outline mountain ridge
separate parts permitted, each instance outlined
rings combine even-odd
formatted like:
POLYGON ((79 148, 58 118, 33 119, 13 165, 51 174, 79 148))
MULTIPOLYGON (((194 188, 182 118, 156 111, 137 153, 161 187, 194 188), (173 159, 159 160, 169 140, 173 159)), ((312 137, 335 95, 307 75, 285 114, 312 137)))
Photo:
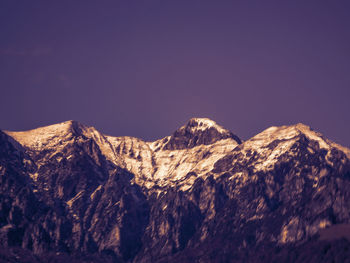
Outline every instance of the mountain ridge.
POLYGON ((339 146, 304 124, 268 128, 246 141, 242 141, 230 132, 209 119, 195 117, 169 136, 150 143, 134 137, 114 137, 102 134, 94 128, 83 125, 75 121, 69 121, 24 132, 0 132, 0 173, 1 187, 0 239, 6 248, 17 246, 30 250, 36 255, 45 255, 52 252, 70 255, 101 255, 114 262, 171 262, 200 260, 206 262, 253 262, 255 249, 266 258, 263 247, 271 251, 279 247, 288 254, 293 247, 306 243, 317 247, 319 231, 339 224, 350 225, 350 168, 349 149, 339 146))
POLYGON ((289 150, 299 136, 304 136, 309 140, 317 142, 319 148, 325 149, 330 154, 332 148, 338 149, 350 157, 350 149, 339 145, 327 139, 320 133, 315 131, 305 124, 300 123, 292 125, 278 127, 274 126, 268 128, 249 139, 243 142, 238 137, 215 122, 207 118, 191 118, 187 123, 179 128, 171 135, 152 142, 148 142, 138 138, 126 136, 114 137, 101 133, 93 127, 86 126, 76 121, 71 120, 27 131, 19 132, 4 131, 20 144, 32 151, 40 151, 44 149, 55 152, 65 146, 65 142, 73 144, 75 140, 81 137, 93 140, 97 145, 104 156, 113 163, 135 174, 135 181, 144 186, 151 188, 155 185, 161 186, 178 184, 174 181, 181 181, 182 189, 187 189, 194 183, 195 177, 190 180, 183 180, 184 177, 191 173, 201 176, 207 174, 214 168, 214 164, 221 158, 227 155, 238 146, 242 148, 241 151, 253 151, 261 154, 264 161, 255 165, 256 170, 268 169, 277 161, 278 157, 289 150), (274 142, 278 147, 272 147, 272 142, 274 142), (145 174, 152 175, 146 178, 145 174), (193 159, 194 154, 199 155, 193 159), (209 138, 206 142, 204 138, 209 138), (215 153, 213 157, 211 153, 215 153))
MULTIPOLYGON (((76 134, 78 134, 85 130, 92 129, 97 129, 92 126, 87 126, 76 120, 67 120, 67 121, 40 127, 28 130, 20 131, 14 131, 4 130, 2 131, 11 136, 20 137, 21 135, 33 133, 34 135, 36 130, 37 131, 47 132, 48 129, 55 130, 59 130, 60 127, 76 134)), ((203 130, 213 128, 224 135, 229 134, 234 137, 238 144, 241 144, 242 140, 238 136, 234 134, 229 130, 225 129, 223 126, 219 125, 214 121, 208 118, 191 118, 182 126, 175 131, 173 135, 182 130, 191 128, 193 132, 193 128, 198 127, 198 130, 203 130)), ((321 133, 316 131, 309 126, 300 122, 295 124, 279 126, 272 126, 267 128, 260 133, 270 129, 289 128, 295 127, 301 132, 308 133, 313 132, 317 134, 321 137, 325 138, 321 133)), ((138 140, 143 141, 147 143, 154 143, 165 139, 171 137, 171 135, 158 139, 154 141, 150 141, 144 140, 140 138, 129 136, 115 136, 108 134, 100 133, 107 137, 117 138, 121 138, 125 137, 134 138, 138 140)), ((327 140, 343 148, 347 151, 349 151, 349 148, 333 142, 327 138, 327 140)), ((253 137, 246 140, 252 139, 253 137)))

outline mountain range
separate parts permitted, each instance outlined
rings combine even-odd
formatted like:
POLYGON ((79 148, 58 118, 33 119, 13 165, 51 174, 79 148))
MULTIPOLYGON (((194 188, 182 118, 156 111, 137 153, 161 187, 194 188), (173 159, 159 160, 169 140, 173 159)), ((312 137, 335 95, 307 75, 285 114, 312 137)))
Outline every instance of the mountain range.
POLYGON ((243 141, 235 134, 207 118, 193 118, 171 135, 156 141, 148 142, 137 138, 109 136, 73 120, 24 132, 0 131, 0 262, 204 262, 350 262, 350 150, 333 142, 304 124, 268 128, 250 139, 243 141))

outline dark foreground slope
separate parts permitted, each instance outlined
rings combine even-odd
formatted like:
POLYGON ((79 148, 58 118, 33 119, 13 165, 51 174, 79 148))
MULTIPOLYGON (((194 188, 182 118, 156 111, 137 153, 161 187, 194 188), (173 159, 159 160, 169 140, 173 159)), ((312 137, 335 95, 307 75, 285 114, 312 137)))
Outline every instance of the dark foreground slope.
POLYGON ((345 262, 349 259, 350 187, 350 163, 348 150, 331 142, 305 125, 271 128, 245 142, 241 142, 238 137, 207 120, 192 120, 173 135, 153 144, 126 137, 111 139, 76 122, 69 122, 49 128, 18 134, 0 132, 0 237, 1 243, 0 262, 222 262, 345 262), (160 170, 163 177, 169 174, 169 184, 160 183, 160 170))

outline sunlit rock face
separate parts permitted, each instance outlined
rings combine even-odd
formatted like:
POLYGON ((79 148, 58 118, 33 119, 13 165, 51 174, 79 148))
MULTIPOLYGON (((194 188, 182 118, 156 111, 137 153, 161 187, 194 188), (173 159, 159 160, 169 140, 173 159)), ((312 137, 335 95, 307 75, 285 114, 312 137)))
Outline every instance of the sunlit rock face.
POLYGON ((344 258, 350 249, 347 238, 350 221, 350 150, 332 142, 303 124, 269 128, 245 142, 213 121, 205 118, 193 118, 172 135, 153 142, 146 142, 136 138, 107 136, 93 128, 71 121, 23 132, 0 132, 0 238, 2 246, 0 255, 10 261, 15 252, 29 262, 40 262, 40 257, 58 261, 97 262, 269 262, 279 259, 285 261, 301 254, 307 262, 329 262, 334 250, 341 247, 344 258), (323 231, 339 226, 347 231, 338 231, 336 236, 323 231), (309 257, 303 247, 313 250, 314 257, 309 257), (321 246, 328 246, 327 251, 322 250, 321 246))

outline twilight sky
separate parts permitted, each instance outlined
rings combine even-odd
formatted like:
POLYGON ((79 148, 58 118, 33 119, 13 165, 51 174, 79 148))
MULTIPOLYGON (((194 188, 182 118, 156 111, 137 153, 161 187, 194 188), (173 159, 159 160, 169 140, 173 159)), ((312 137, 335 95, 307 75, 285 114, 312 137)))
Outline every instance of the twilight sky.
POLYGON ((162 0, 40 1, 2 0, 0 4, 0 82, 1 92, 0 115, 0 129, 15 130, 24 130, 72 119, 94 126, 102 132, 116 136, 129 135, 151 140, 169 135, 192 117, 207 117, 216 121, 245 140, 270 126, 302 122, 321 132, 330 139, 350 147, 350 1, 248 1, 162 0))

